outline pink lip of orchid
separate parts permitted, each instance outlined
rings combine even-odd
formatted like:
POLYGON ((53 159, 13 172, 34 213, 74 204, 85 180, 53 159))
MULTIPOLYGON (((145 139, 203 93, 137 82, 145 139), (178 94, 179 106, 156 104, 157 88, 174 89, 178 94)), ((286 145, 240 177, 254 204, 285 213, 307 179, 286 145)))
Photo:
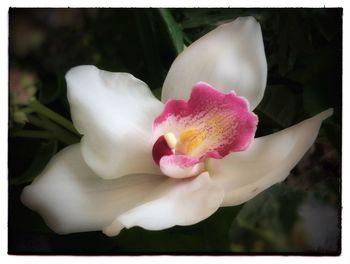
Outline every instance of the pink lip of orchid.
POLYGON ((169 100, 167 101, 161 114, 154 119, 153 126, 153 133, 160 136, 153 146, 152 152, 154 161, 159 165, 162 173, 170 177, 177 178, 183 178, 195 176, 204 171, 205 167, 203 163, 209 158, 221 159, 231 152, 241 151, 246 150, 254 136, 258 119, 254 113, 250 112, 248 103, 244 98, 237 96, 232 92, 227 94, 222 93, 212 87, 208 84, 201 82, 193 86, 190 98, 187 103, 183 100, 169 100))
POLYGON ((80 143, 63 149, 49 163, 44 171, 22 193, 22 200, 25 205, 41 214, 48 226, 60 234, 101 230, 108 236, 117 235, 125 227, 139 226, 149 230, 159 230, 178 225, 193 225, 212 215, 220 206, 231 206, 244 203, 275 183, 283 181, 315 140, 322 122, 333 113, 330 109, 291 127, 270 135, 253 139, 258 119, 252 112, 262 98, 266 84, 267 68, 260 26, 254 18, 246 17, 220 26, 186 48, 173 63, 164 83, 162 93, 162 103, 153 96, 146 84, 126 73, 113 73, 100 70, 93 66, 78 66, 67 72, 68 97, 74 124, 83 137, 80 143))

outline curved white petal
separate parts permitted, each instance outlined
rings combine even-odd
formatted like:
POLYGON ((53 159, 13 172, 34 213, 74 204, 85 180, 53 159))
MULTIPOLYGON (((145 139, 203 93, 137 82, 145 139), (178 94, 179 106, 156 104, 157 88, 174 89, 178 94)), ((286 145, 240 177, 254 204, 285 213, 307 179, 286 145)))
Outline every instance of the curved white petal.
POLYGON ((229 92, 233 90, 239 95, 247 98, 252 111, 262 99, 265 88, 267 76, 267 66, 260 24, 252 17, 241 17, 229 23, 220 26, 207 34, 192 44, 181 53, 173 63, 163 85, 162 96, 162 101, 164 102, 169 99, 188 99, 193 85, 200 81, 206 82, 222 92, 229 92))
POLYGON ((313 143, 317 136, 320 127, 323 120, 329 117, 334 112, 331 108, 311 118, 308 119, 291 127, 267 136, 255 139, 247 151, 234 153, 221 160, 211 160, 209 170, 214 180, 222 185, 225 189, 225 198, 222 206, 228 206, 237 205, 247 201, 274 184, 283 181, 289 174, 291 169, 296 165, 313 143))
POLYGON ((159 166, 163 174, 168 176, 172 178, 176 178, 178 179, 191 177, 199 175, 200 173, 204 171, 204 163, 199 161, 197 158, 194 158, 190 156, 180 155, 166 155, 168 156, 163 156, 160 160, 159 166))
POLYGON ((153 142, 152 135, 152 123, 155 116, 161 112, 163 105, 152 94, 146 84, 127 73, 114 73, 100 70, 94 66, 78 66, 70 70, 66 75, 68 90, 68 97, 71 108, 72 118, 76 127, 80 133, 84 135, 82 139, 82 151, 84 159, 94 172, 104 178, 116 178, 127 174, 144 173, 159 173, 159 168, 153 163, 151 152, 153 142))
POLYGON ((106 235, 114 235, 113 230, 118 230, 118 226, 122 225, 128 228, 135 226, 139 226, 149 230, 159 230, 169 228, 175 225, 191 225, 199 222, 205 219, 215 212, 219 208, 224 196, 223 188, 212 180, 206 171, 197 177, 190 179, 178 180, 170 179, 158 188, 154 190, 155 195, 151 201, 141 205, 121 215, 109 226, 104 231, 106 235))
MULTIPOLYGON (((84 161, 82 157, 79 144, 66 148, 56 155, 50 162, 42 174, 37 177, 33 183, 25 188, 21 197, 23 203, 28 207, 38 212, 44 219, 48 226, 58 233, 63 234, 88 231, 101 230, 115 219, 116 215, 119 215, 144 202, 145 197, 155 188, 166 180, 164 176, 146 175, 131 175, 113 180, 104 180, 94 174, 84 161)), ((123 227, 120 226, 118 232, 123 227)))

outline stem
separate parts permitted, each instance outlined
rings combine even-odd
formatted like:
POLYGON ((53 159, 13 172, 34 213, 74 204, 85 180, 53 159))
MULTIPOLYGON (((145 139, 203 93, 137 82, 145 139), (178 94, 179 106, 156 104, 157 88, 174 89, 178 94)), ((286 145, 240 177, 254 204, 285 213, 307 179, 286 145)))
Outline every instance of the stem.
POLYGON ((63 127, 77 135, 80 135, 73 125, 72 122, 60 115, 48 108, 44 105, 42 104, 38 101, 34 99, 29 105, 29 107, 33 109, 36 112, 43 115, 50 119, 54 121, 63 127))
POLYGON ((33 130, 21 130, 19 131, 13 132, 11 136, 18 137, 35 138, 40 138, 45 139, 54 138, 54 135, 51 133, 47 131, 33 130))
POLYGON ((43 115, 41 119, 34 116, 28 116, 28 119, 30 123, 34 125, 43 129, 47 130, 53 134, 53 136, 66 145, 70 145, 79 142, 80 138, 64 129, 44 116, 43 115))
POLYGON ((33 109, 29 107, 24 107, 26 108, 22 108, 21 111, 22 112, 28 114, 32 113, 33 111, 34 113, 34 109, 33 109))
POLYGON ((43 129, 48 130, 47 128, 40 119, 32 115, 29 115, 28 118, 29 123, 43 129))

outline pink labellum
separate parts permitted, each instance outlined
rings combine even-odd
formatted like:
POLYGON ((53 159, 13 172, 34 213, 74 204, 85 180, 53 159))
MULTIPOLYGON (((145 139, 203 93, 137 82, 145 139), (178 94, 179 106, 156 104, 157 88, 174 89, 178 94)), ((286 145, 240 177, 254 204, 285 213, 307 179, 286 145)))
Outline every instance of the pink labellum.
POLYGON ((164 136, 160 136, 154 144, 153 146, 152 153, 153 160, 159 165, 160 160, 163 156, 172 155, 173 153, 173 152, 167 143, 164 136))
POLYGON ((177 140, 175 154, 186 155, 197 158, 201 161, 207 158, 221 158, 234 151, 244 151, 249 145, 254 136, 258 119, 256 115, 249 110, 249 105, 246 99, 237 95, 233 92, 226 94, 219 91, 204 82, 200 82, 193 87, 190 98, 187 102, 183 100, 168 100, 161 114, 154 120, 153 127, 153 134, 160 136, 170 132, 174 134, 177 140))

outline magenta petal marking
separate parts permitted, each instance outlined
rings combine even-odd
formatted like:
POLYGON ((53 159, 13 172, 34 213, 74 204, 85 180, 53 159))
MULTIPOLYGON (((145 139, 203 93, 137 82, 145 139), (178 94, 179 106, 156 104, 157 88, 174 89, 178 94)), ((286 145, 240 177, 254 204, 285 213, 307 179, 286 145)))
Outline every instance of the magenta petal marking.
POLYGON ((164 136, 160 136, 153 146, 152 153, 153 160, 159 165, 160 160, 163 156, 172 155, 173 153, 173 152, 167 143, 164 136))
POLYGON ((181 150, 181 154, 191 155, 202 160, 209 157, 214 158, 221 158, 233 151, 241 151, 246 149, 254 137, 258 120, 257 116, 249 110, 249 103, 245 98, 238 96, 233 92, 226 94, 219 91, 204 82, 200 82, 193 87, 190 98, 187 102, 183 100, 168 100, 162 112, 154 121, 153 126, 153 130, 156 135, 170 132, 174 133, 178 140, 178 145, 185 145, 181 150), (183 153, 183 150, 188 151, 188 153, 183 153))
POLYGON ((160 160, 160 161, 159 165, 162 172, 166 175, 173 178, 186 178, 195 176, 200 174, 204 169, 204 165, 199 160, 199 159, 184 155, 172 155, 168 156, 163 156, 160 160))

